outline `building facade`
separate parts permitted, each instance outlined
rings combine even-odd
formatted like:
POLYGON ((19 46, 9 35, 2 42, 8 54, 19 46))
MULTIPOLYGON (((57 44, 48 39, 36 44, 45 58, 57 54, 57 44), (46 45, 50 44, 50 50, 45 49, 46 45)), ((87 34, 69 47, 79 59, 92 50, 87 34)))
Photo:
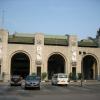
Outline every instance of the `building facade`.
MULTIPOLYGON (((6 31, 2 29, 0 31, 0 76, 2 80, 6 81, 10 80, 11 75, 18 74, 16 75, 21 75, 23 78, 30 74, 34 74, 35 73, 40 76, 45 72, 47 75, 46 79, 51 79, 51 76, 55 73, 65 73, 69 76, 70 76, 70 74, 73 79, 77 77, 77 79, 82 75, 84 79, 89 80, 100 80, 100 38, 95 39, 91 39, 79 41, 77 40, 77 36, 73 35, 58 36, 52 35, 45 35, 41 33, 29 34, 24 34, 16 33, 12 35, 11 35, 6 31)), ((96 37, 99 37, 99 33, 98 36, 96 37)))

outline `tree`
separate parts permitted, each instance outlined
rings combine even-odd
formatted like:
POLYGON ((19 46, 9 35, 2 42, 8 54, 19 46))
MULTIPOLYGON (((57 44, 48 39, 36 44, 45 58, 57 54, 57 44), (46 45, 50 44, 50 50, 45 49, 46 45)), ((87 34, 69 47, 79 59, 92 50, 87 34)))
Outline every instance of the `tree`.
POLYGON ((99 30, 97 32, 97 37, 99 37, 100 35, 100 27, 99 30))

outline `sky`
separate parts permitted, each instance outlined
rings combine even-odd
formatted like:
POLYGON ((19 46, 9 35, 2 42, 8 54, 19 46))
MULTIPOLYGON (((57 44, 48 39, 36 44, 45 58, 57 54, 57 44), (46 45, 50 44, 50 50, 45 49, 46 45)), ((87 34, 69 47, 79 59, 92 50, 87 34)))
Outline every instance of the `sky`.
POLYGON ((24 33, 32 33, 39 32, 50 35, 63 35, 67 34, 72 35, 77 35, 79 39, 81 39, 89 37, 95 37, 97 33, 97 31, 100 27, 100 0, 0 0, 0 28, 2 28, 7 29, 10 33, 11 34, 15 32, 24 33))

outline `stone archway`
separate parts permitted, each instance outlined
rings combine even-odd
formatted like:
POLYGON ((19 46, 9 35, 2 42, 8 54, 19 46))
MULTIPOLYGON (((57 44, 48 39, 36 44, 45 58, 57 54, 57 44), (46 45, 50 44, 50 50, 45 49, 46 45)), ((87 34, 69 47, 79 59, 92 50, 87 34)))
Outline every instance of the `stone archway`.
POLYGON ((89 80, 97 79, 98 72, 97 71, 97 61, 95 57, 91 55, 86 55, 83 59, 83 75, 84 79, 89 80))
POLYGON ((24 79, 28 74, 29 76, 30 70, 30 60, 27 54, 26 54, 22 52, 17 52, 19 53, 14 54, 11 59, 11 75, 21 75, 24 79))
POLYGON ((48 69, 47 67, 48 75, 48 79, 52 79, 51 78, 54 73, 65 73, 65 60, 63 56, 59 54, 54 54, 50 56, 48 60, 48 69))

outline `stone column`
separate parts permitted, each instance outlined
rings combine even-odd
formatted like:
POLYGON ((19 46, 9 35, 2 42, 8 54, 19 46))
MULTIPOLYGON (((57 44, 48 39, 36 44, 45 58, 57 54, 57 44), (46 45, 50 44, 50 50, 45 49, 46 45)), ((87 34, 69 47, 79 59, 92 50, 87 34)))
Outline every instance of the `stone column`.
POLYGON ((9 77, 10 77, 8 67, 8 65, 7 61, 8 63, 7 57, 7 53, 8 39, 8 32, 2 29, 0 30, 1 44, 0 42, 1 50, 1 73, 3 80, 4 81, 8 81, 9 77))
POLYGON ((35 34, 35 49, 36 55, 35 62, 36 72, 37 74, 37 70, 38 68, 36 67, 40 67, 41 71, 40 73, 44 72, 43 71, 43 66, 44 68, 43 64, 44 66, 43 61, 43 53, 44 49, 43 51, 44 47, 44 35, 42 33, 39 33, 35 34))
MULTIPOLYGON (((76 74, 77 70, 77 52, 78 54, 77 50, 78 44, 77 40, 77 36, 75 35, 70 35, 69 38, 69 46, 70 50, 69 48, 70 52, 70 73, 71 73, 74 74, 74 73, 72 73, 72 68, 74 67, 74 70, 76 67, 76 71, 75 74, 76 74)), ((77 76, 75 76, 75 77, 76 77, 77 76)))

